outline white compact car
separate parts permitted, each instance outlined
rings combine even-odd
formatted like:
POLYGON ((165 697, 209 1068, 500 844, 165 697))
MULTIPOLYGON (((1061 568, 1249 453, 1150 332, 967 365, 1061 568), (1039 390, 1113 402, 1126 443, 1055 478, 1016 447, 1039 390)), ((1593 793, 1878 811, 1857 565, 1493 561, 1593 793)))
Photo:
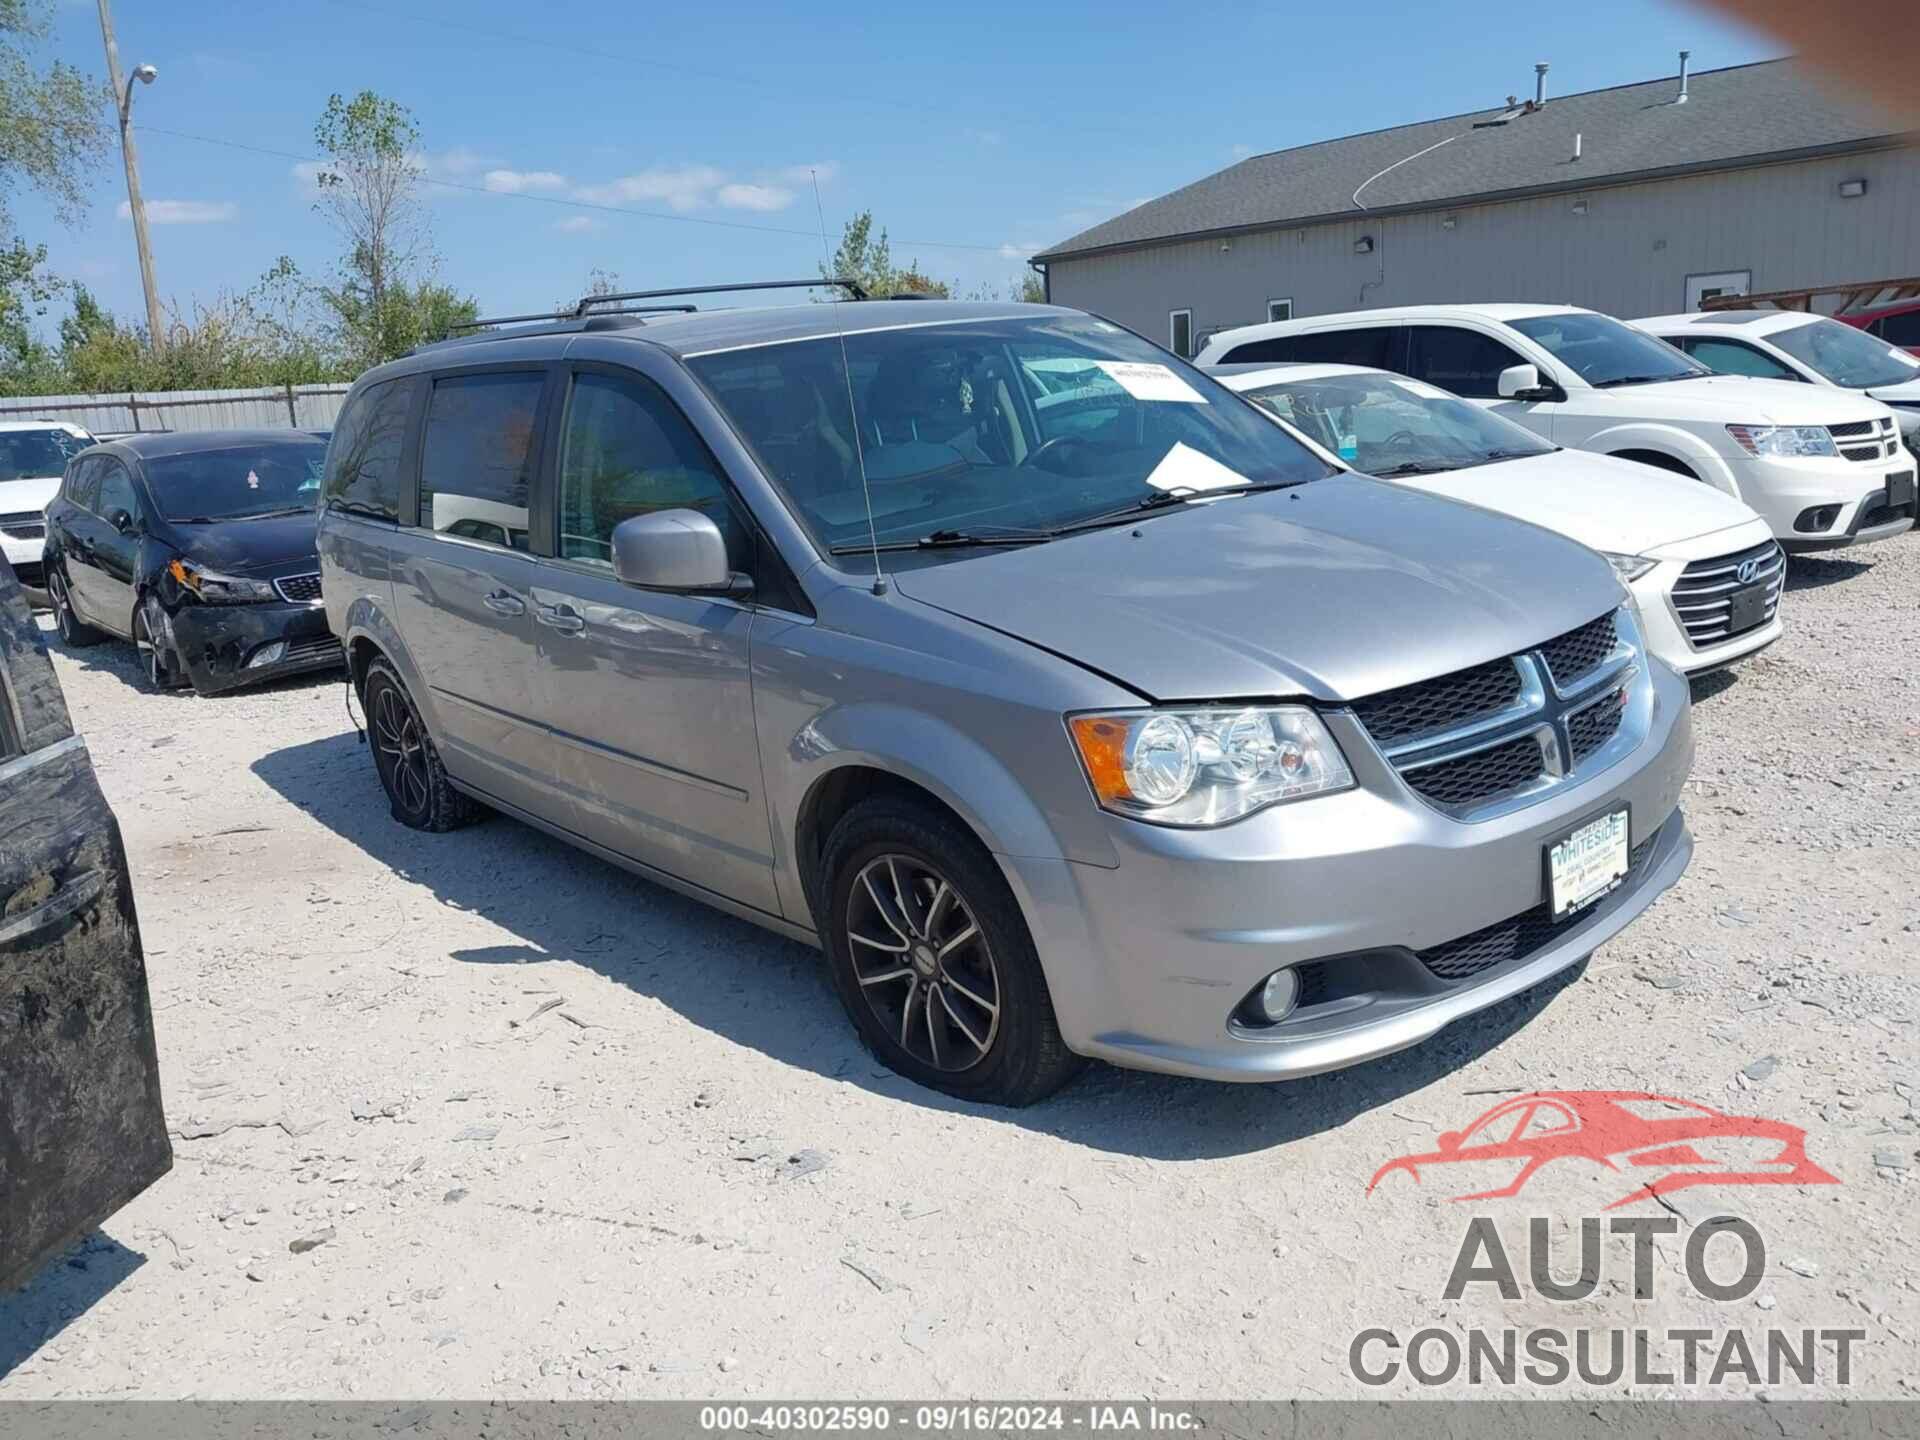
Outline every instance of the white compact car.
POLYGON ((1663 316, 1634 321, 1633 325, 1674 345, 1717 374, 1792 381, 1863 393, 1894 409, 1907 449, 1920 453, 1920 358, 1871 334, 1826 317, 1782 310, 1730 310, 1663 316))
POLYGON ((1517 425, 1425 383, 1375 370, 1341 365, 1224 366, 1217 376, 1337 462, 1364 473, 1490 509, 1554 530, 1604 554, 1630 590, 1649 649, 1676 669, 1692 675, 1716 669, 1755 653, 1778 638, 1786 562, 1764 519, 1739 500, 1677 476, 1614 458, 1557 448, 1517 425))
POLYGON ((1772 533, 1788 551, 1823 550, 1889 538, 1913 526, 1916 462, 1899 442, 1892 410, 1866 395, 1715 374, 1674 348, 1611 317, 1564 305, 1488 304, 1386 308, 1250 326, 1214 334, 1199 357, 1201 364, 1319 362, 1355 364, 1410 375, 1495 410, 1558 445, 1610 454, 1692 476, 1744 501, 1768 521, 1772 533))
POLYGON ((69 458, 95 443, 92 436, 78 426, 43 418, 23 421, 0 421, 0 547, 22 585, 38 590, 44 587, 45 507, 58 491, 69 458))

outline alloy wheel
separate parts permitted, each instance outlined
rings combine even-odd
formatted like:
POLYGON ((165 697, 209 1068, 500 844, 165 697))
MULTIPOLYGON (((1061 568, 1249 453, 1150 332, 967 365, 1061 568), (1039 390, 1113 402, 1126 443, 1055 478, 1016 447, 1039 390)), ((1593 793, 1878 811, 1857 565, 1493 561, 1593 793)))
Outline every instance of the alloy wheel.
POLYGON ((64 582, 55 574, 49 578, 49 592, 53 602, 57 630, 63 642, 72 644, 74 623, 67 597, 64 582))
POLYGON ((855 876, 844 919, 854 972, 868 1008, 883 1027, 914 1058, 943 1072, 966 1071, 987 1058, 1000 1028, 1002 990, 994 957, 975 915, 950 881, 922 859, 892 852, 871 860, 855 876))
POLYGON ((420 814, 426 809, 429 796, 426 756, 417 717, 392 686, 382 686, 378 691, 373 718, 374 742, 393 797, 409 814, 420 814))

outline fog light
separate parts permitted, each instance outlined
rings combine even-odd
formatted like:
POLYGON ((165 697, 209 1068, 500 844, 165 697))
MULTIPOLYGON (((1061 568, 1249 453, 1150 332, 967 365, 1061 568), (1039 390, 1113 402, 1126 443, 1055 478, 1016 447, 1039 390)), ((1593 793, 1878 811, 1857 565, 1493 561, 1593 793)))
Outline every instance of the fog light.
POLYGON ((259 668, 277 663, 284 658, 287 644, 283 641, 276 641, 263 646, 253 654, 247 663, 247 668, 259 668))
POLYGON ((1299 980, 1292 967, 1274 972, 1266 981, 1258 996, 1257 1008, 1267 1023, 1276 1024, 1285 1019, 1295 1007, 1299 993, 1299 980))

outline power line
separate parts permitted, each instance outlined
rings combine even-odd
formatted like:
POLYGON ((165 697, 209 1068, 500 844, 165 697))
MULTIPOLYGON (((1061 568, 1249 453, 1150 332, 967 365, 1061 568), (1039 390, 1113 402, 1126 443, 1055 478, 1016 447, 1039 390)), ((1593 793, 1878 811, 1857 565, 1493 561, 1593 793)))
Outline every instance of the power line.
MULTIPOLYGON (((607 213, 633 218, 647 219, 814 240, 815 231, 676 213, 651 211, 571 198, 492 189, 487 186, 422 175, 424 184, 502 199, 518 200, 559 208, 607 213)), ((322 164, 321 157, 149 125, 135 127, 143 133, 162 135, 295 162, 322 164)), ((999 246, 962 242, 903 239, 889 243, 924 249, 999 253, 999 246)))

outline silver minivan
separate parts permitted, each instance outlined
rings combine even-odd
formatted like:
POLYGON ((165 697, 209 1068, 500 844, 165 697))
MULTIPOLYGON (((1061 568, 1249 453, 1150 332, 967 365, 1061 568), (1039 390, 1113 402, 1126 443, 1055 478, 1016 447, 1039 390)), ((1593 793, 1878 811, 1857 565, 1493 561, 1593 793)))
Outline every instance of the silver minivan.
POLYGON ((438 832, 500 810, 650 879, 823 949, 852 1022, 882 1061, 926 1085, 974 1100, 1026 1104, 1063 1084, 1083 1058, 1226 1080, 1279 1079, 1329 1070, 1399 1049, 1584 959, 1680 877, 1692 848, 1678 802, 1693 752, 1687 684, 1645 651, 1620 584, 1604 559, 1545 530, 1331 468, 1211 378, 1113 323, 1059 307, 889 300, 663 314, 657 293, 598 299, 572 315, 435 345, 360 377, 331 438, 319 531, 324 601, 369 722, 373 761, 399 823, 438 832))

